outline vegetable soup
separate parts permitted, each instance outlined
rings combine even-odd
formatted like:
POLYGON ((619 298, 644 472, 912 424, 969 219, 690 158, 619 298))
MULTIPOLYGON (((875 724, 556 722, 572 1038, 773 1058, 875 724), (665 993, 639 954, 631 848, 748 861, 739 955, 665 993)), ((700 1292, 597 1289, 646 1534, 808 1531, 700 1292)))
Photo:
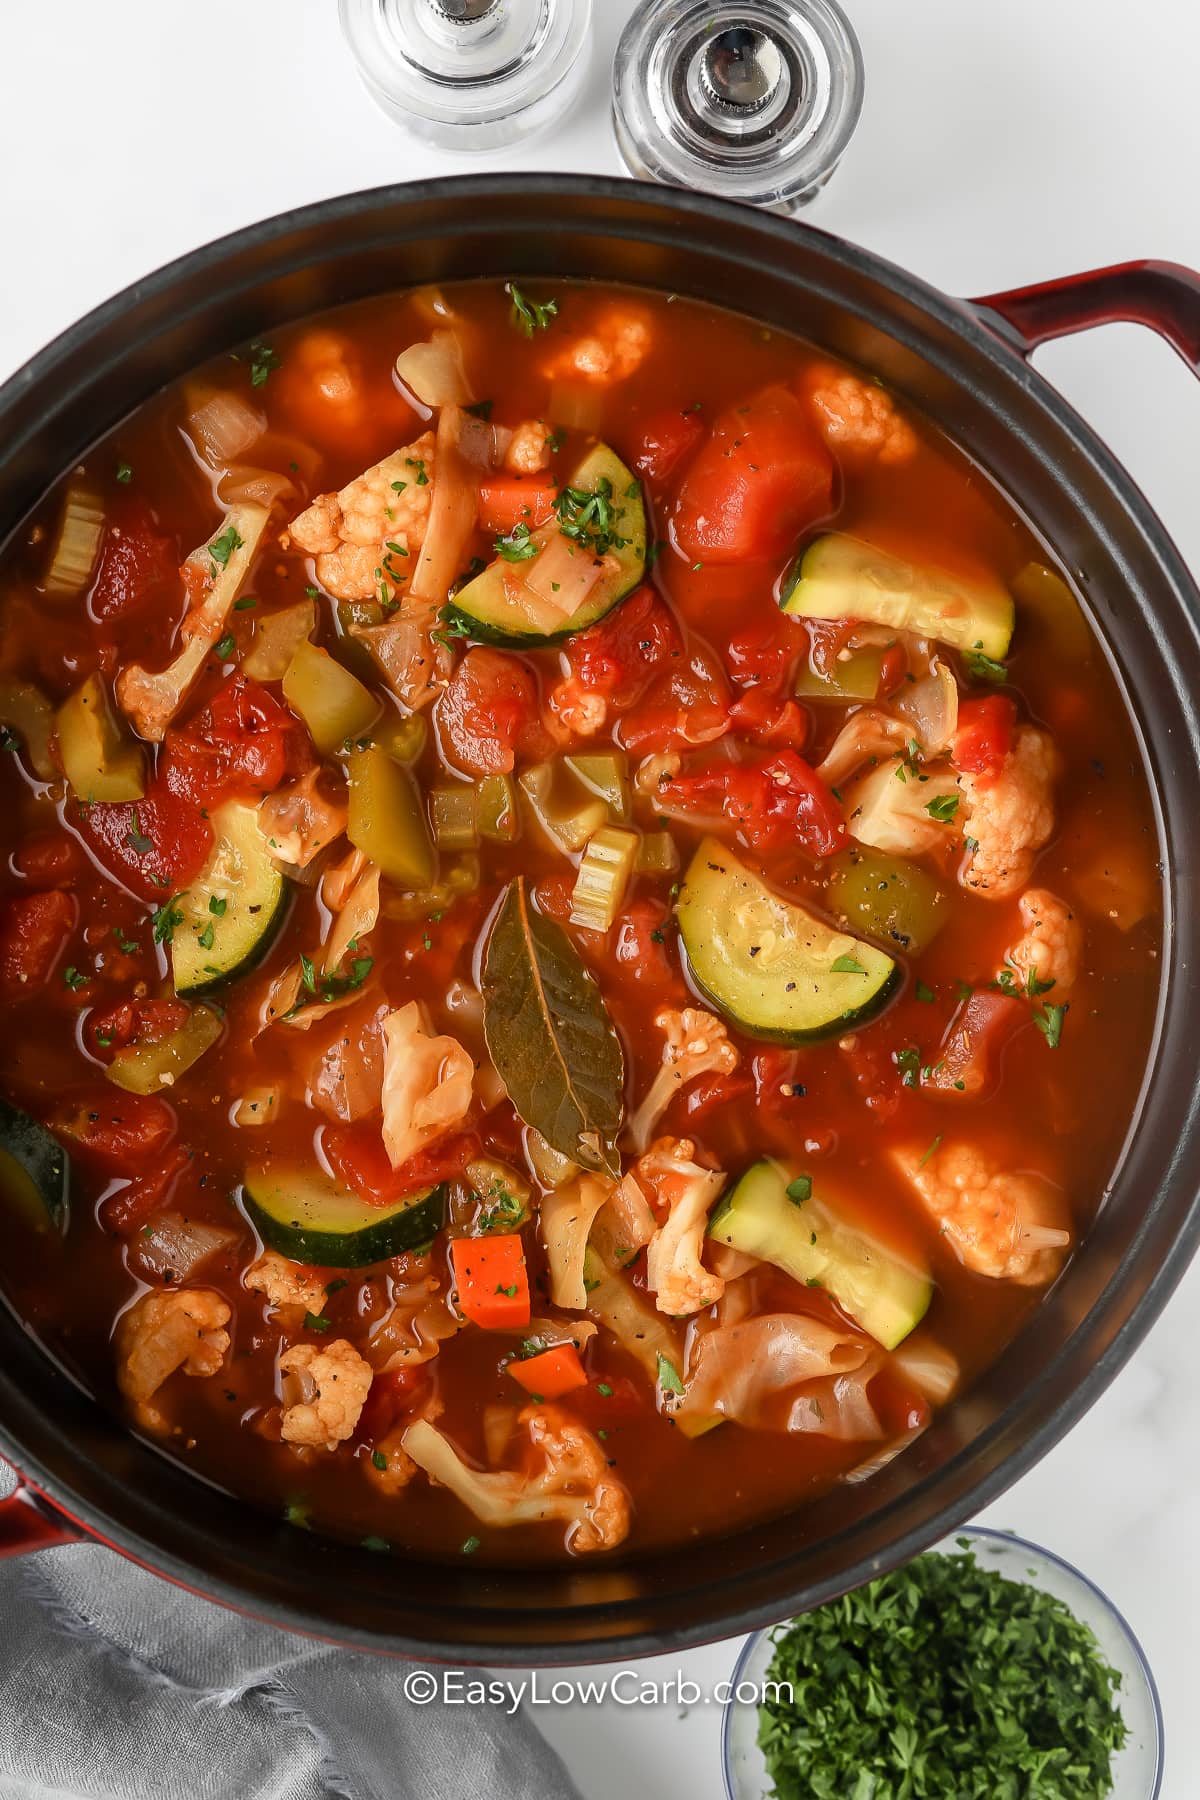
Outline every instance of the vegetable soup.
POLYGON ((997 1354, 1062 1270, 1105 1191, 1133 1112, 1153 1023, 1161 924, 1154 808, 1132 727, 1103 651, 1046 551, 967 459, 875 381, 752 321, 662 294, 538 282, 469 284, 372 300, 275 333, 186 376, 106 437, 20 528, 1 560, 0 1154, 7 1300, 49 1351, 138 1432, 205 1478, 309 1527, 400 1550, 531 1563, 678 1542, 779 1512, 886 1463, 997 1354))

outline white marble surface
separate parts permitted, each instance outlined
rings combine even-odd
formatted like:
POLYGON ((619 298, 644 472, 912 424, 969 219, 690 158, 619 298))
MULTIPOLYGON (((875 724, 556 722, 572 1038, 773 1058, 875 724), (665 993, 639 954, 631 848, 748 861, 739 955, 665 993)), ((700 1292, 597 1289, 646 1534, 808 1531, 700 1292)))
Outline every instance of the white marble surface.
MULTIPOLYGON (((140 274, 203 241, 283 208, 358 187, 481 165, 415 148, 363 96, 341 44, 333 0, 125 0, 103 7, 91 0, 9 1, 0 24, 4 101, 0 109, 0 378, 89 307, 140 274)), ((1116 0, 1011 0, 998 8, 946 0, 847 0, 863 42, 870 86, 860 131, 814 219, 960 294, 979 293, 1132 256, 1154 255, 1200 266, 1200 114, 1195 99, 1200 19, 1192 0, 1148 0, 1133 14, 1116 0)), ((1200 1466, 1200 1408, 1192 1366, 1200 1277, 1196 1267, 1124 1374, 1072 1435, 988 1515, 1070 1557, 1110 1593, 1139 1631, 1163 1692, 1169 1748, 1165 1800, 1191 1800, 1200 1790, 1200 1709, 1195 1705, 1195 1622, 1200 1613, 1200 1565, 1190 1538, 1200 1466)), ((1038 364, 1110 440, 1194 561, 1200 562, 1195 450, 1200 394, 1172 353, 1148 333, 1122 325, 1048 348, 1038 364)), ((720 1791, 717 1708, 577 1706, 537 1713, 590 1800, 648 1796, 715 1800, 720 1791)), ((617 171, 606 115, 609 56, 630 0, 598 0, 597 53, 584 102, 566 130, 483 166, 617 171)), ((679 1659, 701 1685, 727 1674, 739 1646, 727 1642, 679 1659)))

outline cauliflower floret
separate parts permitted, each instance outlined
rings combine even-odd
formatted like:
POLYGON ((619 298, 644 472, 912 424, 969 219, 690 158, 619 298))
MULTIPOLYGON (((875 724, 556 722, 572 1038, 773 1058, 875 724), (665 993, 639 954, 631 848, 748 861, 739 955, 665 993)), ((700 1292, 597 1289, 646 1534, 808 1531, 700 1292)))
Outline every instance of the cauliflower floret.
POLYGON ((545 365, 545 373, 551 377, 573 377, 606 384, 624 381, 638 369, 650 346, 651 334, 647 317, 639 311, 624 305, 616 305, 606 309, 600 316, 593 334, 575 340, 545 365))
POLYGON ((372 1368, 346 1339, 339 1339, 319 1348, 308 1343, 294 1345, 280 1356, 278 1366, 283 1383, 284 1407, 280 1434, 285 1442, 333 1450, 353 1435, 373 1378, 372 1368))
POLYGON ((194 1377, 210 1376, 219 1369, 230 1346, 227 1326, 232 1310, 216 1292, 197 1289, 181 1289, 146 1295, 122 1315, 116 1327, 117 1379, 120 1391, 143 1424, 152 1429, 163 1429, 165 1417, 150 1402, 166 1380, 179 1369, 194 1377))
POLYGON ((1022 989, 1031 996, 1052 986, 1061 991, 1071 987, 1078 978, 1083 946, 1082 929, 1068 904, 1047 889, 1033 888, 1023 894, 1019 903, 1023 934, 1007 953, 1006 963, 1016 972, 1022 989))
POLYGON ((384 1068, 382 1100, 384 1145, 393 1168, 397 1168, 417 1152, 458 1125, 466 1117, 473 1095, 474 1062, 458 1041, 449 1035, 433 1036, 424 1027, 418 1003, 412 1002, 388 1015, 383 1022, 384 1068))
POLYGON ((514 474, 533 474, 549 468, 551 461, 550 445, 553 439, 553 431, 544 422, 530 420, 522 423, 515 429, 504 455, 504 467, 514 474))
POLYGON ((906 747, 913 734, 910 724, 870 707, 859 707, 841 728, 816 772, 831 786, 839 786, 865 764, 875 764, 906 747))
POLYGON ((811 397, 819 427, 830 446, 842 453, 850 452, 876 458, 882 464, 896 465, 910 460, 915 454, 918 441, 909 423, 897 412, 891 396, 881 386, 823 364, 815 373, 811 397))
POLYGON ((272 1309, 310 1312, 315 1315, 320 1314, 326 1300, 326 1282, 313 1268, 293 1262, 272 1250, 267 1250, 243 1274, 243 1285, 250 1290, 261 1292, 272 1309))
POLYGON ((436 1393, 428 1393, 424 1400, 375 1442, 371 1456, 366 1460, 365 1471, 371 1483, 389 1497, 394 1497, 405 1489, 417 1473, 418 1466, 403 1447, 403 1438, 410 1425, 418 1419, 431 1420, 438 1418, 444 1410, 444 1403, 436 1393))
POLYGON ((573 677, 567 677, 557 683, 549 692, 548 705, 551 713, 568 733, 581 737, 594 736, 606 726, 608 715, 608 703, 603 696, 585 688, 573 677))
POLYGON ((179 631, 184 646, 167 669, 152 672, 135 663, 127 664, 116 676, 115 690, 118 703, 142 738, 160 743, 215 644, 221 636, 239 590, 253 560, 269 518, 269 508, 249 501, 229 507, 222 530, 192 553, 184 572, 191 592, 199 589, 204 597, 186 616, 179 631))
POLYGON ((634 1165, 631 1175, 651 1198, 659 1216, 665 1206, 668 1215, 647 1246, 646 1286, 655 1293, 658 1311, 674 1316, 688 1314, 715 1303, 724 1293, 725 1281, 700 1263, 709 1211, 725 1183, 724 1173, 704 1169, 694 1162, 695 1144, 689 1139, 661 1139, 634 1165))
POLYGON ((1027 885, 1038 853, 1053 832, 1054 816, 1051 788, 1059 766, 1058 754, 1049 735, 1033 726, 1019 728, 1012 747, 998 771, 988 777, 960 770, 957 781, 965 803, 964 833, 971 853, 959 877, 961 884, 989 899, 1007 899, 1027 885))
POLYGON ((736 1068, 740 1059, 738 1051, 728 1038, 726 1024, 711 1013, 700 1008, 666 1009, 656 1014, 655 1025, 666 1034, 662 1065, 645 1097, 629 1121, 629 1130, 638 1151, 645 1150, 661 1117, 676 1094, 704 1074, 713 1073, 728 1074, 736 1068))
POLYGON ((345 788, 334 798, 323 791, 325 773, 319 766, 288 785, 265 797, 258 806, 258 825, 276 859, 303 869, 323 850, 336 841, 346 831, 348 808, 345 788))
POLYGON ((1046 1179, 1034 1174, 1005 1171, 975 1146, 941 1144, 933 1153, 900 1147, 892 1158, 965 1267, 983 1276, 1038 1286, 1054 1278, 1072 1238, 1061 1226, 1064 1213, 1060 1195, 1046 1179))
POLYGON ((433 1481, 447 1487, 482 1522, 497 1529, 561 1519, 567 1526, 566 1547, 580 1553, 614 1548, 625 1539, 631 1523, 627 1490, 610 1475, 601 1445, 589 1431, 560 1407, 536 1404, 523 1409, 517 1418, 539 1463, 532 1471, 478 1471, 463 1462, 450 1442, 427 1420, 416 1421, 403 1433, 403 1449, 433 1481))
POLYGON ((409 583, 428 524, 434 480, 435 436, 431 431, 378 462, 337 493, 322 494, 289 526, 292 544, 314 557, 317 580, 337 600, 380 598, 393 601, 409 583))

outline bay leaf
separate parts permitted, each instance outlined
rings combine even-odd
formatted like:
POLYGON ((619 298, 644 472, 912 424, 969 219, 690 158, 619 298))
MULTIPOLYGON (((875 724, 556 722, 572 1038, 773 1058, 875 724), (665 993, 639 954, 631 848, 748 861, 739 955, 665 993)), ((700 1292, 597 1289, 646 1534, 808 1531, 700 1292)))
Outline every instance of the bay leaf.
POLYGON ((484 1004, 484 1029, 488 1052, 520 1117, 558 1152, 588 1169, 619 1175, 621 1165, 613 1141, 624 1117, 624 1064, 620 1043, 599 987, 560 925, 535 912, 523 876, 511 881, 495 917, 484 954, 481 981, 484 1004))

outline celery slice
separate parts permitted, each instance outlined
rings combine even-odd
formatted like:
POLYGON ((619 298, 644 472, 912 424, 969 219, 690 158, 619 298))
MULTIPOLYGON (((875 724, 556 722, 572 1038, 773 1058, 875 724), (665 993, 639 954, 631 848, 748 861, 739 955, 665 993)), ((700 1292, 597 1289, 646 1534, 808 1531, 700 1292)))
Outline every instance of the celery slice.
POLYGON ((640 839, 635 867, 637 872, 652 875, 673 875, 678 872, 680 865, 679 851, 673 838, 668 831, 657 831, 643 834, 640 839))
POLYGON ((606 933, 617 919, 628 888, 638 853, 638 834, 618 827, 604 827, 593 835, 586 847, 578 872, 572 895, 570 918, 571 924, 606 933))
POLYGON ((477 824, 481 836, 497 842, 508 843, 516 841, 520 833, 520 821, 517 806, 517 792, 511 777, 504 773, 485 776, 478 782, 477 824))
POLYGON ((561 765, 549 762, 532 766, 519 777, 520 785, 535 816, 546 832, 566 851, 579 851, 594 834, 608 823, 607 805, 596 796, 580 802, 577 786, 572 783, 568 789, 560 780, 561 765))
POLYGON ((631 816, 631 789, 626 758, 620 753, 596 753, 564 756, 564 764, 586 789, 605 801, 608 806, 613 824, 627 824, 631 816))
POLYGON ((430 792, 430 811, 434 840, 439 849, 452 850, 469 850, 478 847, 479 837, 476 815, 477 797, 475 788, 461 785, 436 787, 430 792))
POLYGON ((382 709, 377 697, 324 649, 305 638, 298 642, 282 682, 284 698, 307 726, 317 748, 325 756, 366 735, 382 709))

